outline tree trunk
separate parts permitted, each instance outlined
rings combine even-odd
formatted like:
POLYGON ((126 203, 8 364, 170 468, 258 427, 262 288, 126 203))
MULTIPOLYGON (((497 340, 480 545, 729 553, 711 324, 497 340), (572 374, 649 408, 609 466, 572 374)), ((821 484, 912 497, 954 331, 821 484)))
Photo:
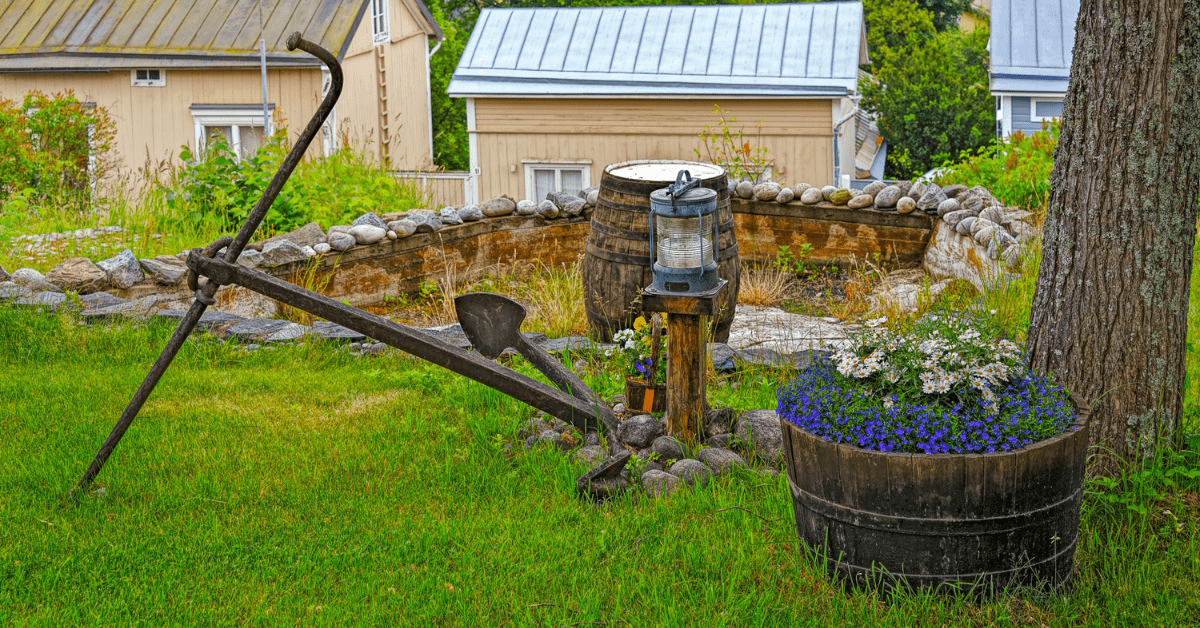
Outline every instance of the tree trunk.
MULTIPOLYGON (((1054 373, 1058 382, 1093 405, 1091 439, 1125 460, 1152 454, 1155 446, 1176 433, 1182 410, 1189 288, 1200 176, 1200 0, 1082 0, 1080 8, 1068 91, 1053 169, 1040 272, 1033 301, 1028 345, 1031 368, 1054 373)), ((1113 459, 1106 459, 1098 471, 1112 470, 1113 459)))

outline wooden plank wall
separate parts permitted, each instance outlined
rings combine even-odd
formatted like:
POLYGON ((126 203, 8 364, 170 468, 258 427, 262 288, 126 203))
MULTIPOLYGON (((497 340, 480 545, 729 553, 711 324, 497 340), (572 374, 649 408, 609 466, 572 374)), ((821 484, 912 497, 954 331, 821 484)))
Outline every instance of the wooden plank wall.
POLYGON ((746 140, 766 146, 775 164, 776 179, 785 182, 826 183, 832 181, 832 109, 830 99, 794 100, 779 99, 714 101, 709 99, 569 99, 476 98, 475 115, 479 149, 480 200, 507 194, 515 198, 526 198, 523 160, 590 159, 591 185, 599 184, 605 165, 635 159, 697 159, 693 149, 704 150, 698 135, 706 124, 718 130, 714 104, 738 118, 730 125, 732 130, 743 128, 746 140), (761 135, 754 136, 754 124, 761 120, 761 135))

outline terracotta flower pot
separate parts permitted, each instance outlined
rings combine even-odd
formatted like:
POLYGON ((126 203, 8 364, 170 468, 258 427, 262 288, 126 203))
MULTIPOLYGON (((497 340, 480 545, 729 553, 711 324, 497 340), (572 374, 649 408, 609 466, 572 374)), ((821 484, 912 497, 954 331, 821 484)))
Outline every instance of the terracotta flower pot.
POLYGON ((629 410, 647 413, 663 413, 666 408, 666 387, 664 383, 649 384, 643 380, 630 377, 625 377, 625 394, 626 406, 629 410))

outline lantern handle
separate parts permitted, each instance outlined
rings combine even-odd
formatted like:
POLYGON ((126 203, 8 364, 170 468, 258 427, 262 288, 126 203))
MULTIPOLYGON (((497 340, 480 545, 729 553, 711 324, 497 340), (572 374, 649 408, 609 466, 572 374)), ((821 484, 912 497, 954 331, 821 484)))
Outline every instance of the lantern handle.
POLYGON ((688 170, 680 170, 677 174, 676 182, 668 187, 668 192, 673 199, 677 198, 692 189, 697 187, 701 183, 700 179, 694 179, 688 170), (683 180, 686 176, 686 182, 683 180))

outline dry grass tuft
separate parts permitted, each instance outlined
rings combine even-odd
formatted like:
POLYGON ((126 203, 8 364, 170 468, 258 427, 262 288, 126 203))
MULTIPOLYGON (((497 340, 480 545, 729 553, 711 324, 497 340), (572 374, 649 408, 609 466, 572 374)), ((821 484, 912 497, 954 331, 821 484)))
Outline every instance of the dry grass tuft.
POLYGON ((773 266, 759 268, 743 265, 738 294, 738 303, 753 306, 774 306, 782 303, 795 279, 793 274, 773 266))

